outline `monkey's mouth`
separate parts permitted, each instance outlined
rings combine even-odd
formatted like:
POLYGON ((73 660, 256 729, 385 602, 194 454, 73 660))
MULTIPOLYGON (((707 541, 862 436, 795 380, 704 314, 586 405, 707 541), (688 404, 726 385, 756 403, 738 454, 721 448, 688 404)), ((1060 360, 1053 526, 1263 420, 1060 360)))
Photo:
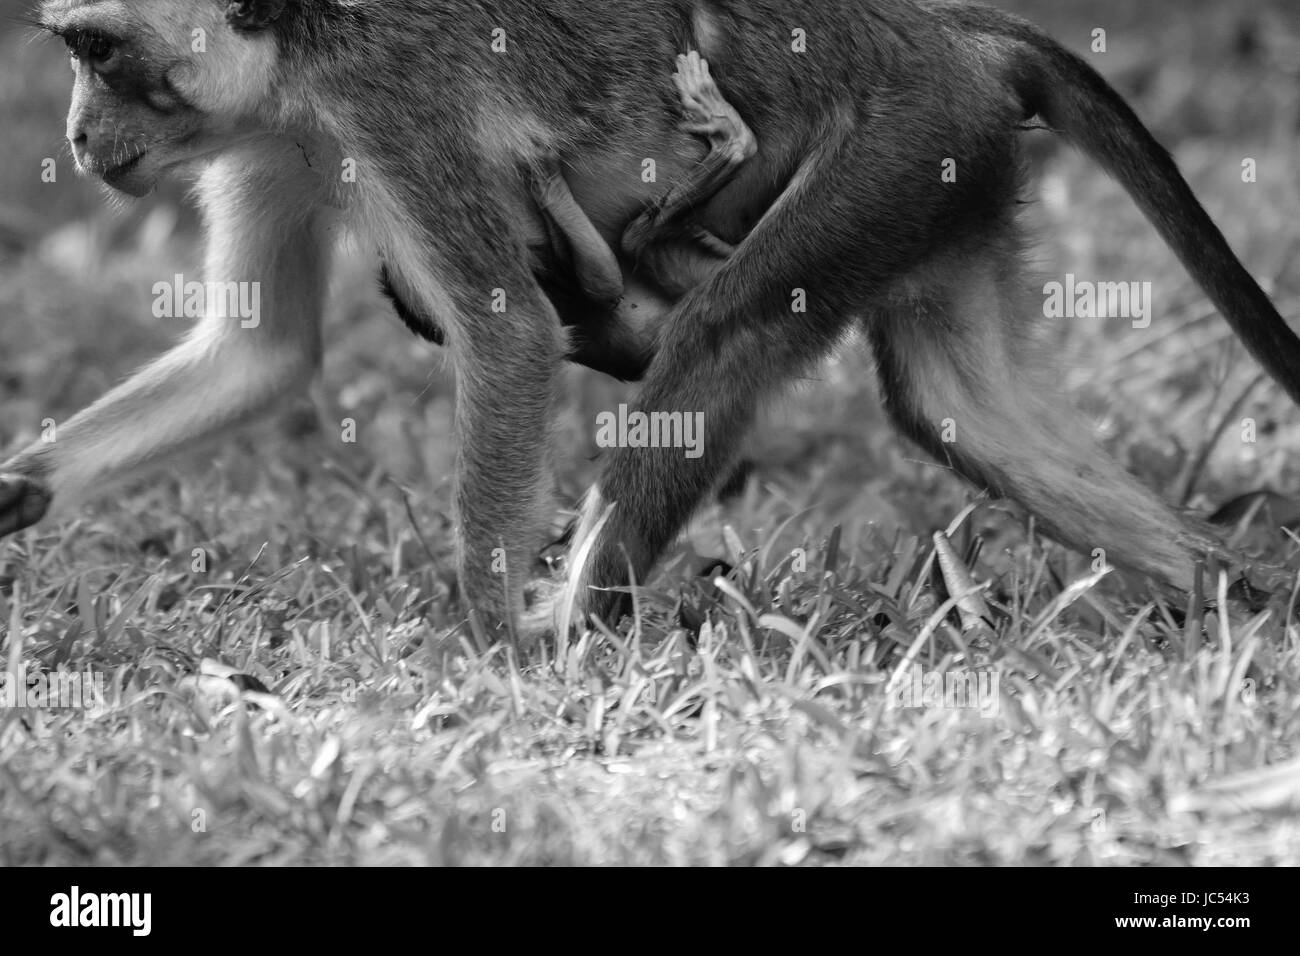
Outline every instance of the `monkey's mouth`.
POLYGON ((142 160, 148 154, 146 150, 140 152, 130 160, 108 169, 103 172, 102 177, 105 183, 114 188, 130 194, 139 196, 148 191, 148 185, 137 181, 138 177, 132 176, 138 169, 142 160))

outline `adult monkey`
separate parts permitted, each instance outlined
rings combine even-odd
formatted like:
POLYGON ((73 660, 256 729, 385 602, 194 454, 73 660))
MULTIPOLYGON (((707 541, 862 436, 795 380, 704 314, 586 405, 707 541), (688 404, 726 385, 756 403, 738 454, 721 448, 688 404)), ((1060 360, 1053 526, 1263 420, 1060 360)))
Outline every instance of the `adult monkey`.
POLYGON ((206 319, 187 342, 61 428, 58 443, 19 454, 0 488, 0 532, 31 523, 49 502, 136 467, 255 413, 309 376, 319 358, 317 316, 328 257, 325 232, 338 207, 379 246, 400 296, 446 327, 458 375, 460 578, 470 603, 502 621, 520 612, 523 577, 491 573, 499 548, 511 569, 527 569, 549 505, 546 432, 566 343, 530 266, 545 231, 521 170, 552 154, 564 160, 575 197, 608 241, 666 189, 637 178, 639 157, 658 156, 661 183, 679 181, 699 146, 677 128, 661 64, 694 47, 726 75, 726 91, 763 146, 697 216, 703 227, 740 247, 667 313, 638 405, 649 411, 705 412, 707 454, 694 460, 670 449, 624 449, 611 456, 588 510, 588 528, 603 499, 617 502, 588 566, 585 611, 608 615, 618 598, 603 588, 643 574, 725 470, 760 401, 827 354, 854 320, 864 322, 877 351, 889 409, 902 430, 974 479, 1028 505, 1058 537, 1186 591, 1197 559, 1220 548, 1211 535, 1181 518, 1081 436, 1086 431, 1035 388, 1028 329, 1019 322, 1016 129, 1035 113, 1078 143, 1126 186, 1259 361, 1300 401, 1300 343, 1238 261, 1163 151, 1122 101, 1089 67, 1020 20, 980 7, 921 1, 609 0, 597 18, 578 0, 502 0, 489 11, 467 0, 298 0, 53 1, 43 10, 47 26, 73 40, 78 77, 68 131, 83 167, 128 192, 143 192, 171 165, 206 157, 202 194, 212 230, 207 278, 260 280, 268 317, 257 330, 206 319), (359 180, 347 187, 306 168, 318 171, 355 160, 359 180), (957 422, 958 445, 940 445, 939 420, 957 422), (808 312, 790 311, 793 290, 806 290, 808 312), (206 31, 206 53, 190 52, 194 28, 206 31), (494 290, 504 291, 509 310, 493 313, 494 290), (803 31, 807 53, 792 50, 791 31, 803 31), (956 182, 940 179, 955 160, 956 182))

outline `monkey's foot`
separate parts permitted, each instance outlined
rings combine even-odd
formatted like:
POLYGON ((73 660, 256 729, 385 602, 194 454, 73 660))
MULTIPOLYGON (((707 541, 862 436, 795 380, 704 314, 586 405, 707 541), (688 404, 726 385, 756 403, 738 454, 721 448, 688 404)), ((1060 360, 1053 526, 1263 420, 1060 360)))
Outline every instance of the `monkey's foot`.
POLYGON ((753 133, 722 94, 711 75, 708 64, 695 50, 677 57, 677 72, 672 76, 681 99, 686 121, 683 125, 684 130, 706 138, 714 150, 726 151, 731 162, 740 163, 752 157, 757 150, 757 142, 753 133))
POLYGON ((45 485, 27 476, 10 473, 0 475, 0 537, 14 533, 37 523, 47 513, 53 494, 45 485))
POLYGON ((525 589, 526 610, 520 615, 516 627, 516 637, 521 647, 531 647, 545 639, 554 637, 557 632, 557 615, 564 588, 562 579, 540 578, 530 582, 525 589))

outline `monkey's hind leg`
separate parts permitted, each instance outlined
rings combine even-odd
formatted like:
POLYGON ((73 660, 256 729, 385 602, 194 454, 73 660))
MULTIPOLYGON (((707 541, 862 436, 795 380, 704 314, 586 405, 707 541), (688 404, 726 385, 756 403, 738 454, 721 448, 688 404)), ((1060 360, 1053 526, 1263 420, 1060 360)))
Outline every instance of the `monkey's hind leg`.
POLYGON ((998 252, 995 239, 987 249, 966 259, 953 255, 927 269, 927 290, 919 293, 913 285, 868 320, 886 407, 900 429, 943 463, 951 465, 968 480, 1028 507, 1051 536, 1109 564, 1144 574, 1185 594, 1192 589, 1196 562, 1209 554, 1227 554, 1209 532, 1183 519, 1095 443, 1086 420, 1053 402, 1042 370, 1033 368, 1035 347, 1014 313, 1026 304, 1024 293, 1017 286, 1018 254, 1010 249, 998 252))

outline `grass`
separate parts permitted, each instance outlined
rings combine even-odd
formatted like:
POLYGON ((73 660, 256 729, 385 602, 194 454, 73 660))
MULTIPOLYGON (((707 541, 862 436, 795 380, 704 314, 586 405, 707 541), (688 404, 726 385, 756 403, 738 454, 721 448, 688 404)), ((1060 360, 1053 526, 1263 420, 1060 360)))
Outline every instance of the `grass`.
MULTIPOLYGON (((752 455, 761 465, 740 497, 704 510, 619 630, 526 650, 480 644, 454 603, 449 527, 450 385, 435 351, 410 340, 373 294, 369 262, 351 255, 340 266, 318 417, 295 410, 207 455, 103 499, 68 520, 0 542, 0 652, 11 668, 88 670, 104 678, 110 705, 95 713, 38 708, 0 710, 0 863, 191 864, 1251 864, 1300 862, 1300 633, 1273 616, 1227 621, 1166 606, 1138 581, 1095 580, 1087 559, 1041 540, 1023 515, 973 493, 888 433, 861 348, 851 348, 772 414, 752 455), (929 674, 985 674, 984 708, 897 705, 910 664, 929 674), (981 586, 987 623, 965 629, 948 596, 967 587, 964 566, 981 586), (726 557, 736 570, 719 585, 691 576, 701 556, 726 557), (951 528, 951 554, 938 561, 933 532, 951 528), (341 417, 358 421, 357 443, 337 440, 341 417)), ((1206 511, 1245 491, 1296 489, 1300 417, 1271 384, 1248 391, 1257 372, 1125 197, 1086 162, 1064 153, 1047 159, 1029 215, 1044 271, 1154 282, 1158 309, 1150 330, 1074 320, 1050 331, 1063 359, 1062 391, 1093 413, 1108 446, 1149 483, 1206 511), (1259 442, 1240 442, 1240 418, 1259 422, 1259 442)), ((64 417, 179 333, 149 316, 150 283, 194 264, 197 235, 175 192, 115 215, 82 183, 33 188, 27 157, 54 155, 66 84, 49 51, 6 37, 2 114, 18 160, 5 165, 0 213, 0 395, 0 445, 33 438, 45 416, 64 417)), ((1228 25, 1176 46, 1139 91, 1139 110, 1164 130, 1195 187, 1253 272, 1267 279, 1285 315, 1300 318, 1300 269, 1293 256, 1300 187, 1294 164, 1297 113, 1271 61, 1237 60, 1228 25), (1259 159, 1260 182, 1240 183, 1241 156, 1259 159)), ((571 503, 592 475, 590 422, 624 393, 575 372, 560 493, 571 503)), ((1259 521, 1241 530, 1238 543, 1296 568, 1296 541, 1259 521)))

